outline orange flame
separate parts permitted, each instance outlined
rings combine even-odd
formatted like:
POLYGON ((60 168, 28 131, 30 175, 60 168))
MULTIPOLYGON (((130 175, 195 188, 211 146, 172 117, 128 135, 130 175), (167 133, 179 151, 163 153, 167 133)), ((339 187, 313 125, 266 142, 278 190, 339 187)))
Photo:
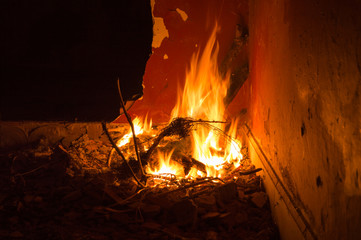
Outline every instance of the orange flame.
MULTIPOLYGON (((216 25, 203 51, 201 56, 199 52, 192 56, 190 67, 186 75, 185 84, 183 90, 178 89, 178 96, 176 105, 172 111, 172 118, 179 117, 190 117, 196 119, 221 121, 225 121, 225 107, 224 102, 230 83, 230 75, 229 73, 222 77, 218 69, 217 59, 219 48, 216 38, 218 29, 216 25)), ((225 164, 232 165, 238 167, 242 158, 240 151, 240 143, 236 139, 238 120, 233 120, 226 136, 224 133, 225 124, 219 123, 212 123, 212 127, 199 125, 196 131, 192 131, 191 139, 192 137, 193 158, 194 158, 206 165, 207 176, 218 177, 222 177, 223 169, 225 164)), ((179 176, 184 175, 182 165, 170 160, 173 152, 168 153, 160 153, 158 150, 159 166, 157 169, 151 169, 148 165, 146 172, 154 174, 173 174, 179 176)), ((136 134, 142 134, 147 128, 150 129, 149 124, 142 126, 140 119, 133 120, 136 130, 136 134)), ((132 133, 130 132, 118 142, 118 147, 127 144, 130 140, 132 133)), ((204 173, 192 168, 187 177, 196 177, 200 176, 204 177, 204 173)))
POLYGON ((146 171, 151 174, 161 175, 164 174, 171 174, 177 176, 185 175, 181 172, 183 171, 183 167, 179 164, 177 162, 171 161, 171 159, 174 149, 171 152, 167 153, 158 151, 158 162, 159 166, 156 168, 152 168, 149 166, 147 166, 146 171))
MULTIPOLYGON (((135 136, 140 135, 151 130, 152 126, 152 120, 148 120, 150 121, 148 122, 147 116, 145 116, 144 120, 140 117, 136 117, 132 122, 134 126, 135 136)), ((132 132, 131 128, 129 128, 127 133, 117 142, 117 146, 120 147, 121 147, 127 144, 131 141, 132 136, 132 132)))
POLYGON ((172 117, 187 117, 217 120, 222 120, 225 107, 222 101, 226 95, 229 84, 229 77, 223 79, 218 72, 217 57, 219 48, 217 43, 215 47, 217 27, 215 27, 208 42, 205 47, 202 56, 199 56, 199 52, 192 56, 190 68, 186 75, 185 85, 183 91, 183 93, 179 88, 177 103, 172 112, 172 117))
MULTIPOLYGON (((198 119, 222 121, 226 120, 224 115, 225 109, 224 101, 230 82, 229 73, 224 77, 219 73, 217 59, 219 48, 216 42, 217 25, 216 25, 205 47, 202 55, 200 57, 199 52, 192 57, 189 71, 187 73, 183 92, 179 91, 177 103, 172 112, 172 117, 190 117, 198 119)), ((243 158, 240 152, 240 143, 235 142, 237 126, 237 121, 233 121, 230 130, 229 135, 232 139, 222 139, 220 132, 224 130, 224 124, 217 123, 212 125, 219 129, 218 132, 207 127, 197 127, 197 131, 192 131, 193 147, 193 157, 203 163, 207 166, 207 176, 221 177, 222 169, 224 164, 234 162, 235 166, 239 165, 239 161, 243 158)), ((193 170, 192 174, 196 174, 193 170)))

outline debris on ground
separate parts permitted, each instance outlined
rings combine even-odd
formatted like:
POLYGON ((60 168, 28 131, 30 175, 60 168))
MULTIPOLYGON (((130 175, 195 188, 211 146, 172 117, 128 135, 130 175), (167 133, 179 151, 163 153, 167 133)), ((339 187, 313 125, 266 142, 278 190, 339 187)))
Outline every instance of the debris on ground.
MULTIPOLYGON (((141 189, 136 181, 116 164, 109 166, 109 159, 114 150, 110 143, 92 140, 85 134, 66 148, 60 144, 50 146, 44 138, 36 144, 15 150, 1 152, 0 171, 0 239, 7 239, 190 239, 206 239, 210 240, 225 239, 279 239, 278 231, 272 219, 267 196, 264 190, 261 178, 256 173, 257 171, 245 154, 241 170, 232 172, 231 177, 223 179, 214 178, 178 179, 173 176, 147 176, 147 186, 141 189)), ((139 164, 129 161, 134 168, 139 164)))

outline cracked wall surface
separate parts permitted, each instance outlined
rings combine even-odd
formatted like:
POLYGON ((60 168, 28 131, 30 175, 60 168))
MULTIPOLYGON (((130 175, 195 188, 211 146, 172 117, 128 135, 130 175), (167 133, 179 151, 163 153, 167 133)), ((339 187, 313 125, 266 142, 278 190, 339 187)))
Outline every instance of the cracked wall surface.
POLYGON ((278 1, 250 1, 250 57, 251 71, 250 82, 251 100, 250 115, 252 130, 271 160, 276 170, 299 206, 305 214, 320 239, 359 239, 361 235, 360 225, 361 221, 361 122, 360 113, 361 72, 360 68, 361 40, 361 18, 359 14, 361 5, 357 0, 344 3, 337 1, 310 1, 280 0, 278 1))

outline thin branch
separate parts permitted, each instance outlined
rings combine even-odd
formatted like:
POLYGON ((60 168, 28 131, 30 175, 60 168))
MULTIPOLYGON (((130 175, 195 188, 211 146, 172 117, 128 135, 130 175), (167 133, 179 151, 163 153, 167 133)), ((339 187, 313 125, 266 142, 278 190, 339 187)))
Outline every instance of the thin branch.
POLYGON ((124 156, 121 152, 118 147, 115 143, 113 139, 111 137, 108 131, 105 123, 103 121, 102 124, 103 129, 107 136, 111 144, 118 154, 126 164, 128 167, 133 177, 140 186, 144 188, 145 187, 144 184, 142 184, 136 176, 133 170, 124 156))
POLYGON ((225 123, 227 122, 219 121, 214 121, 200 120, 202 119, 197 120, 190 118, 186 118, 181 117, 177 118, 174 118, 170 124, 163 128, 159 134, 155 139, 145 155, 144 159, 147 163, 151 155, 158 145, 163 139, 164 137, 169 136, 177 135, 183 138, 187 137, 188 136, 190 132, 196 124, 215 129, 220 131, 224 134, 227 135, 220 129, 215 127, 210 123, 225 123))
POLYGON ((205 127, 207 127, 211 129, 217 134, 217 133, 225 139, 231 144, 233 145, 234 143, 240 150, 241 148, 237 142, 238 141, 235 141, 233 137, 230 136, 221 129, 211 124, 212 123, 226 123, 228 122, 212 121, 206 121, 201 120, 194 122, 205 127))
POLYGON ((138 149, 134 127, 132 120, 130 116, 127 112, 125 106, 121 92, 119 78, 118 79, 117 83, 118 85, 118 91, 119 93, 121 106, 129 124, 130 124, 133 136, 134 146, 136 154, 137 160, 138 160, 142 175, 144 176, 145 175, 142 164, 140 155, 138 149))
POLYGON ((121 201, 117 201, 120 199, 117 200, 113 198, 116 202, 116 203, 110 205, 109 207, 113 207, 118 205, 122 206, 120 205, 125 205, 129 203, 131 199, 132 199, 137 196, 142 192, 145 190, 149 190, 149 188, 143 188, 139 190, 135 193, 121 201))
POLYGON ((134 209, 128 209, 122 210, 114 209, 109 207, 99 206, 98 206, 93 208, 96 212, 103 213, 113 212, 114 213, 126 213, 134 211, 134 209))
MULTIPOLYGON (((55 161, 46 163, 38 167, 33 169, 26 172, 20 173, 15 174, 14 176, 24 176, 35 172, 43 168, 46 168, 51 164, 57 163, 61 161, 62 160, 57 160, 55 161)), ((69 154, 61 144, 59 144, 58 147, 61 151, 69 157, 71 156, 69 154)))
POLYGON ((49 167, 48 166, 52 163, 48 163, 44 164, 36 168, 26 172, 22 173, 18 173, 13 176, 24 176, 35 172, 43 168, 49 167))
POLYGON ((170 190, 171 191, 161 193, 157 195, 158 197, 166 195, 172 193, 184 190, 189 188, 194 187, 198 185, 202 185, 200 184, 211 182, 215 180, 219 180, 219 181, 223 182, 223 181, 217 178, 208 178, 210 179, 203 180, 188 184, 189 185, 185 185, 176 189, 170 190))
POLYGON ((212 186, 204 186, 204 189, 201 190, 197 192, 193 193, 189 196, 184 197, 183 199, 193 199, 201 195, 206 194, 210 195, 210 193, 215 191, 216 188, 212 186), (210 188, 212 189, 209 189, 210 188))
POLYGON ((240 172, 237 173, 240 175, 250 175, 258 172, 264 169, 260 168, 256 168, 256 169, 248 171, 240 172))
POLYGON ((258 172, 264 169, 260 168, 257 168, 252 170, 244 171, 238 171, 244 166, 240 166, 235 169, 231 171, 225 179, 226 180, 232 179, 232 178, 238 174, 238 175, 243 176, 250 175, 258 172))
POLYGON ((116 149, 112 148, 107 157, 107 159, 106 163, 109 168, 111 165, 111 157, 113 153, 115 150, 116 149))
POLYGON ((158 145, 163 139, 164 137, 168 136, 177 135, 183 137, 184 137, 188 136, 191 129, 192 129, 194 120, 193 120, 189 118, 174 118, 171 123, 162 129, 158 136, 157 136, 148 150, 145 156, 145 161, 148 161, 151 155, 158 145))
MULTIPOLYGON (((203 163, 195 159, 195 158, 184 155, 182 157, 182 162, 185 167, 191 169, 189 168, 194 167, 198 170, 204 173, 207 173, 206 169, 206 165, 203 163)), ((187 172, 186 175, 188 174, 187 172)))

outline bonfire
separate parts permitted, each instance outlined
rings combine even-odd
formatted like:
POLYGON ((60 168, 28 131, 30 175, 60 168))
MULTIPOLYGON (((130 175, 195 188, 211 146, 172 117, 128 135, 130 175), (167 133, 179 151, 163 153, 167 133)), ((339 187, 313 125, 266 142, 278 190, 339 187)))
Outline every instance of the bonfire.
MULTIPOLYGON (((152 127, 152 121, 145 118, 136 118, 132 121, 124 106, 122 96, 121 101, 122 109, 130 124, 130 128, 127 133, 115 142, 108 131, 104 123, 103 127, 113 146, 112 154, 108 160, 108 165, 125 165, 134 179, 140 187, 146 187, 152 182, 173 184, 180 181, 200 179, 201 180, 208 179, 214 181, 221 181, 225 179, 236 178, 239 173, 245 174, 244 168, 241 143, 237 136, 238 124, 238 118, 232 119, 224 115, 226 107, 224 100, 230 85, 230 74, 220 74, 217 63, 218 47, 216 41, 217 27, 215 27, 202 53, 198 52, 192 56, 190 67, 187 71, 184 88, 179 88, 177 102, 172 112, 170 122, 160 129, 152 127), (138 165, 133 163, 131 167, 130 161, 137 161, 138 165)), ((120 97, 121 92, 119 88, 120 97)))

